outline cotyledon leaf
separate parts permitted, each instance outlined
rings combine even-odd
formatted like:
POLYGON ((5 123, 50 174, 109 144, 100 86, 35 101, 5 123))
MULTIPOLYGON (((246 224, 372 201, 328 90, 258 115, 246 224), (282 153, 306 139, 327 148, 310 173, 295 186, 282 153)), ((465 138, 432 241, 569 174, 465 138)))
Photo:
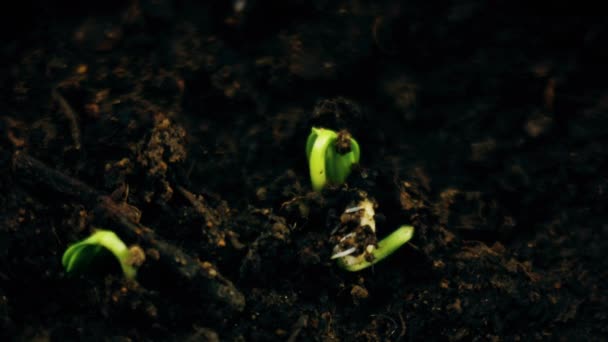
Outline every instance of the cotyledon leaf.
POLYGON ((311 181, 314 190, 319 191, 327 184, 326 158, 328 150, 337 137, 336 133, 330 130, 322 129, 317 129, 316 134, 316 138, 311 149, 309 159, 311 181))

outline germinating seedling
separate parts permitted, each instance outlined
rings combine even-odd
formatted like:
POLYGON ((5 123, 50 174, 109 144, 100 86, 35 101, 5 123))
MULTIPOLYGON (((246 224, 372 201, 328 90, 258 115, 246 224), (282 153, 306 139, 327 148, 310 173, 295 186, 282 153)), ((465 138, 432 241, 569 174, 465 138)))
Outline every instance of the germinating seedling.
POLYGON ((347 219, 341 223, 346 228, 351 227, 353 222, 358 226, 354 228, 344 230, 338 229, 339 235, 337 239, 338 243, 334 247, 332 258, 337 260, 338 265, 346 270, 354 272, 362 270, 371 266, 381 261, 389 256, 406 243, 412 238, 414 231, 414 227, 407 225, 403 225, 376 244, 369 241, 375 242, 376 226, 374 218, 375 212, 373 202, 364 197, 356 206, 348 208, 344 211, 343 216, 347 219))
POLYGON ((343 184, 350 173, 353 165, 358 163, 360 158, 360 151, 359 144, 347 133, 343 131, 338 133, 332 130, 321 128, 312 128, 306 144, 306 153, 309 164, 311 181, 314 191, 320 191, 328 184, 332 184, 336 185, 343 184))
MULTIPOLYGON (((349 223, 342 222, 344 230, 338 229, 337 243, 334 248, 332 258, 337 260, 339 266, 349 271, 358 271, 371 266, 388 257, 412 238, 414 231, 413 226, 403 225, 376 244, 376 230, 374 205, 362 191, 363 199, 356 205, 345 210, 344 214, 350 215, 349 223), (356 228, 348 230, 352 227, 353 220, 356 228)), ((313 127, 306 143, 306 153, 309 164, 312 186, 315 191, 320 191, 328 184, 342 185, 351 172, 353 165, 359 163, 360 157, 360 147, 356 140, 344 131, 338 132, 329 129, 313 127)))
POLYGON ((97 230, 89 237, 70 246, 64 253, 62 259, 62 263, 68 274, 86 269, 94 258, 105 248, 111 252, 118 260, 126 278, 133 279, 136 277, 137 267, 141 265, 145 257, 143 252, 140 247, 135 246, 129 249, 119 237, 114 232, 106 230, 97 230))
POLYGON ((415 229, 411 226, 403 225, 392 233, 380 241, 378 243, 377 247, 373 248, 371 252, 371 256, 370 260, 363 256, 349 258, 345 257, 337 259, 339 266, 351 272, 360 271, 377 263, 389 256, 406 243, 412 238, 415 229))

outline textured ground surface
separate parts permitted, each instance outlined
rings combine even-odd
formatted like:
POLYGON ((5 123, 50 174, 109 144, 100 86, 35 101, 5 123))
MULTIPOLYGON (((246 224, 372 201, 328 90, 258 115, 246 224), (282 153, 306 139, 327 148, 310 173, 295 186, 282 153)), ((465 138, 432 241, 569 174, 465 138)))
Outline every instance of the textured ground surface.
POLYGON ((608 31, 603 17, 525 10, 515 2, 466 1, 455 4, 385 1, 241 1, 245 9, 236 13, 232 3, 155 0, 97 2, 95 6, 71 1, 19 3, 16 10, 2 12, 0 57, 0 338, 31 341, 108 340, 348 341, 467 340, 600 340, 608 334, 607 300, 608 198, 608 95, 605 45, 608 31), (378 202, 378 228, 380 236, 407 222, 418 229, 412 243, 370 270, 348 274, 330 262, 329 232, 354 190, 364 190, 378 202), (163 248, 146 248, 147 257, 137 283, 125 282, 112 264, 99 266, 102 271, 81 277, 67 277, 59 259, 68 245, 88 235, 95 225, 118 231, 128 244, 164 243, 163 248), (312 125, 349 129, 362 146, 361 167, 350 177, 348 187, 312 193, 303 146, 312 125), (176 276, 175 265, 162 260, 173 256, 205 272, 203 277, 176 276), (243 309, 236 294, 220 297, 217 284, 235 289, 247 301, 243 309), (149 228, 150 235, 127 234, 132 227, 149 228))

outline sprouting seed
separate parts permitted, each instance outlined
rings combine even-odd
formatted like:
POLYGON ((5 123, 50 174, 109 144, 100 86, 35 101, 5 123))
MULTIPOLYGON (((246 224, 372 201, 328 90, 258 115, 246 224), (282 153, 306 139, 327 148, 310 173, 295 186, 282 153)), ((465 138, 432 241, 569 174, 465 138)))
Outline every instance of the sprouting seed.
POLYGON ((137 269, 145 260, 145 254, 141 248, 137 246, 129 248, 123 242, 114 232, 106 230, 96 230, 91 236, 70 246, 64 253, 62 257, 62 263, 67 272, 70 273, 81 271, 87 268, 93 259, 105 248, 113 254, 119 262, 124 275, 129 279, 133 279, 136 277, 137 269))

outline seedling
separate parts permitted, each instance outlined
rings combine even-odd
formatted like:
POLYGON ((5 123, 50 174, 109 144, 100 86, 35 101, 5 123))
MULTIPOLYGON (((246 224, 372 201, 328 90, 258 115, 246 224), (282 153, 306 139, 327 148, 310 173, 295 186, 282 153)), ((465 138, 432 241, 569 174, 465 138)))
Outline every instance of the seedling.
POLYGON ((376 229, 374 203, 366 197, 354 206, 347 208, 341 216, 340 225, 336 228, 332 238, 337 242, 333 250, 332 259, 337 259, 338 265, 346 270, 354 272, 362 270, 375 264, 388 257, 412 238, 414 231, 414 227, 407 225, 403 225, 382 240, 376 243, 376 229))
POLYGON ((315 128, 313 127, 306 143, 306 153, 309 164, 311 181, 314 191, 320 191, 328 184, 332 184, 336 185, 343 184, 350 173, 353 165, 358 163, 360 158, 360 149, 358 144, 354 138, 344 131, 338 132, 323 128, 315 128))
POLYGON ((354 272, 362 270, 375 264, 381 261, 393 253, 412 238, 415 229, 411 226, 405 225, 399 228, 377 243, 379 244, 371 251, 371 258, 367 258, 363 256, 348 258, 346 257, 338 258, 338 265, 348 271, 354 272))
POLYGON ((67 272, 70 273, 81 271, 87 268, 93 259, 105 248, 113 254, 119 262, 122 269, 123 273, 127 279, 133 279, 136 277, 137 267, 141 265, 145 257, 143 252, 140 247, 135 246, 129 249, 119 237, 114 232, 106 230, 97 230, 89 237, 70 246, 64 253, 62 259, 62 263, 67 272))

